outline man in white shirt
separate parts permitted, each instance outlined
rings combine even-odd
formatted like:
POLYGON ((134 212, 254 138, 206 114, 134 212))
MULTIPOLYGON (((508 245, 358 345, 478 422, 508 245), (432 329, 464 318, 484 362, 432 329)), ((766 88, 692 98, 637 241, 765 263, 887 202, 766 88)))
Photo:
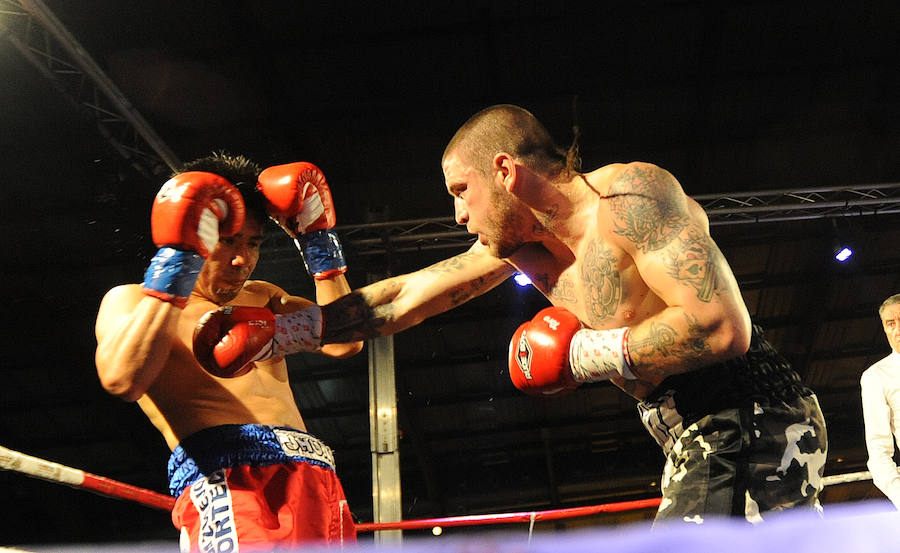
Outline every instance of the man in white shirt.
POLYGON ((895 294, 886 299, 878 309, 885 333, 892 350, 889 355, 870 366, 861 376, 861 390, 865 429, 865 438, 869 456, 867 464, 875 485, 889 498, 896 508, 900 511, 900 470, 894 460, 895 440, 900 444, 900 352, 900 294, 895 294))

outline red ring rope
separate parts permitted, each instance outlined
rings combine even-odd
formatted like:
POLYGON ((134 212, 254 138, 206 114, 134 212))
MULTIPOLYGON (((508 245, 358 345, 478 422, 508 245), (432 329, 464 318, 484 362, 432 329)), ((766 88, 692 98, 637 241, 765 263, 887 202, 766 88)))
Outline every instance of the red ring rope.
MULTIPOLYGON (((31 456, 0 446, 0 470, 11 470, 51 482, 64 484, 79 489, 85 489, 107 496, 129 500, 151 507, 171 511, 176 500, 170 496, 31 456)), ((510 513, 473 515, 379 523, 360 523, 355 526, 358 532, 401 529, 406 530, 419 529, 439 526, 444 527, 546 521, 603 513, 609 513, 657 507, 661 501, 660 497, 646 499, 553 510, 510 513)), ((858 472, 823 477, 824 486, 872 479, 870 472, 858 472)))
POLYGON ((107 496, 130 500, 151 507, 171 511, 174 506, 175 501, 173 497, 62 465, 31 456, 0 446, 0 469, 17 471, 34 477, 52 482, 65 484, 75 488, 86 489, 107 496))
POLYGON ((355 525, 358 532, 400 529, 405 530, 418 529, 439 526, 443 527, 464 526, 479 524, 499 524, 519 522, 544 521, 603 513, 617 512, 658 507, 662 498, 646 499, 580 507, 542 511, 496 514, 473 515, 439 518, 409 520, 396 522, 378 523, 359 523, 355 525))

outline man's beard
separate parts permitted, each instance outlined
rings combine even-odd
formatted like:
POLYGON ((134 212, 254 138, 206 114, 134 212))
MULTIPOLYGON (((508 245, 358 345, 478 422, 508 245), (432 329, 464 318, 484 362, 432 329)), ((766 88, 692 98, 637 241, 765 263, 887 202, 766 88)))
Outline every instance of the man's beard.
POLYGON ((495 225, 491 228, 491 232, 488 236, 489 250, 493 255, 501 259, 510 257, 525 244, 520 233, 524 223, 521 214, 514 210, 509 197, 496 192, 492 194, 491 200, 495 207, 495 225))
POLYGON ((505 259, 510 257, 524 245, 522 242, 509 240, 504 238, 499 240, 495 243, 491 243, 491 247, 489 249, 494 256, 501 259, 505 259))

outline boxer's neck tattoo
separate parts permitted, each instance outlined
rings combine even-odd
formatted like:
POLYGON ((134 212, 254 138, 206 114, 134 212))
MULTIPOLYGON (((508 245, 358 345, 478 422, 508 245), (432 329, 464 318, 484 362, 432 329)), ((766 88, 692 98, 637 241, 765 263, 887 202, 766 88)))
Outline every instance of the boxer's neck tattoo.
POLYGON ((536 213, 536 217, 541 224, 546 227, 552 225, 556 218, 559 211, 559 204, 553 204, 542 211, 543 212, 536 213))

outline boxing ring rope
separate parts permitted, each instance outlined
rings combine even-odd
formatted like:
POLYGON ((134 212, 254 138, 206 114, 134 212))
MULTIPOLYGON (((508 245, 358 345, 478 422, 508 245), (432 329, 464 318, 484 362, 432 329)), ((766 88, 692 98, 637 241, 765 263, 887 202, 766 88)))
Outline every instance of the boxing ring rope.
MULTIPOLYGON (((93 492, 105 496, 132 501, 153 508, 171 511, 176 500, 170 496, 25 454, 0 446, 0 470, 17 472, 43 480, 93 492)), ((531 530, 536 522, 565 519, 604 513, 631 511, 659 507, 661 497, 570 508, 509 513, 470 515, 437 518, 415 519, 382 523, 360 523, 355 526, 359 533, 386 530, 408 530, 428 528, 520 523, 528 521, 531 530)), ((828 486, 867 480, 871 480, 871 474, 867 471, 825 476, 822 485, 828 486)))
POLYGON ((94 492, 105 496, 128 500, 158 509, 172 511, 175 501, 173 497, 66 466, 31 456, 0 446, 0 469, 18 472, 36 478, 94 492))
POLYGON ((381 523, 359 523, 355 525, 358 532, 364 532, 386 530, 407 530, 427 528, 498 524, 528 522, 532 525, 536 522, 572 518, 597 514, 637 510, 658 507, 662 498, 653 498, 580 507, 539 511, 494 514, 472 515, 425 519, 415 519, 395 522, 381 523))
MULTIPOLYGON (((439 518, 419 519, 382 523, 359 523, 355 526, 358 532, 389 530, 407 530, 428 528, 529 522, 531 527, 537 522, 572 518, 597 514, 640 510, 659 507, 661 497, 553 510, 495 514, 471 515, 439 518)), ((823 486, 827 486, 866 480, 871 480, 871 474, 867 471, 827 476, 823 478, 823 486)))

